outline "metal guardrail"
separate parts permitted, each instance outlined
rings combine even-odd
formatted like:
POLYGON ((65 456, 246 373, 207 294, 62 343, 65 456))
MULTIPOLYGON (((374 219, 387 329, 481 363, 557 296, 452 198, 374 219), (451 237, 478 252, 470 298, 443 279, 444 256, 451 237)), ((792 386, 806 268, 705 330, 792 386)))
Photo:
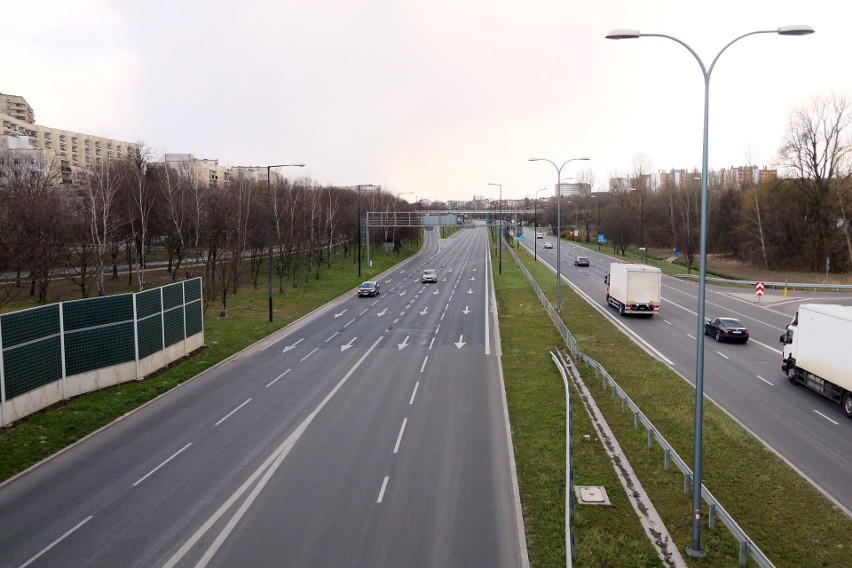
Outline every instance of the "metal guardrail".
MULTIPOLYGON (((842 284, 795 283, 783 282, 771 282, 761 281, 766 289, 792 289, 834 291, 838 292, 843 291, 847 291, 852 292, 852 285, 842 284)), ((758 281, 748 281, 715 277, 705 277, 706 282, 748 287, 754 288, 758 281)), ((699 275, 693 274, 679 274, 675 277, 683 279, 697 279, 699 275)))
MULTIPOLYGON (((597 378, 601 379, 603 388, 611 387, 613 400, 617 397, 621 399, 622 413, 626 413, 628 408, 633 412, 634 430, 639 431, 640 424, 647 430, 648 448, 652 450, 655 439, 664 452, 663 469, 668 471, 672 462, 684 476, 684 495, 689 497, 693 478, 692 471, 683 460, 633 401, 598 362, 579 351, 576 341, 532 276, 511 248, 507 247, 518 266, 532 286, 572 355, 582 361, 586 365, 594 368, 597 378)), ((739 566, 745 568, 747 557, 751 557, 761 568, 775 568, 773 564, 706 487, 702 483, 701 492, 702 499, 709 507, 708 525, 711 530, 715 528, 715 521, 717 517, 736 539, 739 544, 739 566)))
POLYGON ((572 568, 572 563, 576 559, 573 533, 570 528, 570 519, 574 517, 575 510, 573 474, 573 449, 571 443, 573 436, 573 423, 570 406, 570 389, 565 368, 557 356, 551 351, 552 359, 560 373, 564 384, 566 405, 566 480, 565 513, 565 535, 566 557, 566 568, 572 568))

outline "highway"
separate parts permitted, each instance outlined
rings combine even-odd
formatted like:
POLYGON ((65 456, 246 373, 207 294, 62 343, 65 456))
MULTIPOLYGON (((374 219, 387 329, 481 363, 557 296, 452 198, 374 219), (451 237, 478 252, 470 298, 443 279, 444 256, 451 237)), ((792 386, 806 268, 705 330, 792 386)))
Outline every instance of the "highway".
POLYGON ((359 299, 354 291, 0 486, 0 557, 6 566, 307 566, 478 566, 501 567, 528 566, 503 384, 486 231, 483 225, 440 241, 429 230, 423 252, 380 277, 381 295, 359 299), (436 268, 438 284, 422 284, 419 277, 424 268, 436 268))
MULTIPOLYGON (((705 338, 704 391, 707 396, 844 510, 852 517, 852 421, 846 418, 839 405, 806 388, 790 384, 781 370, 781 347, 779 338, 801 303, 836 303, 852 305, 852 296, 844 294, 794 292, 786 300, 781 292, 771 291, 758 302, 754 293, 746 290, 707 284, 705 317, 732 316, 743 322, 750 331, 750 338, 747 344, 716 343, 710 336, 705 338)), ((693 385, 695 374, 698 284, 663 275, 661 313, 651 318, 621 316, 605 302, 606 286, 603 281, 614 258, 601 253, 563 241, 560 247, 563 278, 571 287, 653 356, 665 363, 693 385), (589 257, 591 267, 577 267, 572 263, 577 255, 589 257)), ((555 243, 555 239, 549 235, 537 241, 537 257, 555 270, 556 249, 544 249, 543 242, 555 243)), ((532 230, 526 229, 523 245, 533 252, 532 230)))

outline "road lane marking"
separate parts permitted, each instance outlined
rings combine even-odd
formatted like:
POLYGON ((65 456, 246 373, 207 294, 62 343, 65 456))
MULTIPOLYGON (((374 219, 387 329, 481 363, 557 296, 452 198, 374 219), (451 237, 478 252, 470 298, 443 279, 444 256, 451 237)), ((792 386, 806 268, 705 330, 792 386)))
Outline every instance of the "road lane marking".
POLYGON ((304 361, 319 349, 317 348, 319 347, 315 348, 301 359, 300 361, 304 361))
POLYGON ((425 357, 420 370, 420 373, 423 373, 426 365, 426 363, 428 360, 428 355, 425 357))
POLYGON ((393 454, 397 454, 401 441, 407 422, 407 418, 404 418, 404 419, 401 426, 396 443, 394 447, 393 454))
POLYGON ((409 403, 409 405, 412 405, 415 399, 416 394, 419 386, 419 381, 417 381, 413 390, 409 403))
POLYGON ((814 412, 823 418, 827 420, 835 425, 839 425, 839 423, 830 418, 824 414, 816 410, 814 410, 814 412))
POLYGON ((697 340, 698 339, 694 336, 690 334, 686 334, 687 336, 688 337, 693 340, 697 340))
POLYGON ((434 335, 431 341, 430 340, 429 350, 431 350, 435 340, 435 339, 434 335))
POLYGON ((268 388, 280 379, 290 372, 291 369, 288 369, 285 371, 268 384, 267 384, 265 388, 268 388))
POLYGON ((337 335, 341 332, 337 331, 324 341, 327 343, 337 335))
POLYGON ((190 442, 183 447, 154 468, 141 478, 131 485, 135 487, 141 483, 150 476, 160 469, 185 450, 193 444, 190 442))
POLYGON ((365 308, 365 309, 357 315, 361 316, 368 311, 369 308, 365 308))
POLYGON ((730 358, 719 351, 716 351, 717 354, 721 356, 727 360, 730 360, 730 358))
POLYGON ((377 503, 381 503, 386 489, 387 484, 389 480, 389 476, 385 476, 378 496, 377 503))
POLYGON ((207 565, 212 557, 266 485, 315 417, 329 402, 385 337, 381 335, 320 403, 284 441, 246 480, 166 563, 162 568, 173 568, 192 548, 245 492, 254 485, 253 489, 222 531, 208 549, 202 559, 196 564, 197 568, 202 568, 207 565))
POLYGON ((251 397, 244 402, 214 424, 214 426, 218 426, 219 425, 252 400, 251 397))
POLYGON ((663 320, 666 324, 671 326, 673 324, 667 320, 663 320))
POLYGON ((770 385, 770 386, 774 386, 775 385, 771 382, 758 375, 756 375, 757 378, 770 385))
POLYGON ((293 349, 295 349, 298 344, 302 342, 305 338, 302 338, 297 341, 291 345, 285 346, 282 352, 287 352, 293 349))
POLYGON ((345 328, 346 328, 350 325, 355 321, 355 318, 354 318, 348 322, 344 327, 345 328))
POLYGON ((24 568, 28 566, 60 542, 66 538, 94 517, 90 514, 89 516, 62 535, 26 562, 19 567, 24 568))
POLYGON ((440 320, 441 322, 446 314, 446 312, 443 312, 440 318, 440 320))

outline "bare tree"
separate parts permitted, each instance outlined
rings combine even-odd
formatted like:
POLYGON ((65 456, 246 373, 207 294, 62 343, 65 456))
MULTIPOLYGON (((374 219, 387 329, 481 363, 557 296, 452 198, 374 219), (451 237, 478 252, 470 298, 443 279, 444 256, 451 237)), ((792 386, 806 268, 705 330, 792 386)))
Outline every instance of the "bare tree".
POLYGON ((87 169, 85 180, 80 189, 83 198, 86 215, 89 224, 90 238, 95 247, 95 277, 98 296, 105 295, 104 275, 106 255, 114 243, 118 224, 117 212, 115 211, 121 183, 121 172, 108 157, 87 169))

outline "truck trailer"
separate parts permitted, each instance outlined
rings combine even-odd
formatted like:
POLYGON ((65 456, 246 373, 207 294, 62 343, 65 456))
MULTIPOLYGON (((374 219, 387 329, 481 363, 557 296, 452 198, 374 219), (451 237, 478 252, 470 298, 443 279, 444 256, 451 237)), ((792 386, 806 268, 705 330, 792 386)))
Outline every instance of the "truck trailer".
POLYGON ((843 411, 848 418, 852 419, 852 365, 846 352, 852 344, 852 306, 816 304, 802 304, 780 340, 783 345, 781 368, 793 385, 801 384, 842 405, 843 411))
POLYGON ((641 264, 619 263, 610 263, 610 272, 603 281, 608 284, 606 298, 607 303, 619 310, 620 315, 633 314, 652 316, 660 311, 661 283, 661 269, 641 264))

